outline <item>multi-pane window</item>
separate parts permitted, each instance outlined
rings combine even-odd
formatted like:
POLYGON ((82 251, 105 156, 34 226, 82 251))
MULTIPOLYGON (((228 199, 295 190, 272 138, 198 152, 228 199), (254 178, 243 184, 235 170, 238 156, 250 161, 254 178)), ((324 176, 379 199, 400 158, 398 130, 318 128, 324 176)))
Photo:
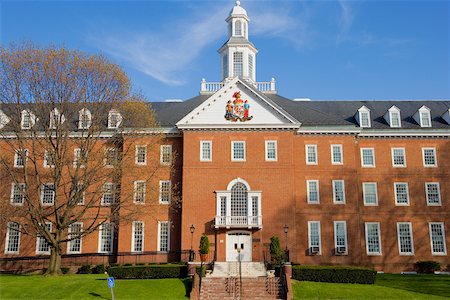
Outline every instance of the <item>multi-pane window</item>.
POLYGON ((309 251, 310 255, 314 255, 321 254, 321 238, 320 225, 320 221, 308 221, 308 241, 309 251))
POLYGON ((44 152, 44 167, 47 168, 54 167, 55 165, 55 161, 54 152, 46 150, 44 152))
POLYGON ((434 148, 422 148, 423 162, 424 166, 427 167, 435 167, 437 166, 436 153, 436 149, 434 148))
POLYGON ((234 184, 231 189, 231 193, 230 210, 231 216, 239 216, 241 217, 248 216, 248 190, 244 183, 239 182, 235 184, 234 184))
POLYGON ((212 161, 212 141, 200 141, 200 161, 212 161))
POLYGON ((430 237, 432 255, 446 255, 447 251, 446 250, 446 246, 444 228, 444 223, 440 222, 435 222, 437 223, 429 223, 430 237))
POLYGON ((134 221, 132 225, 132 232, 133 230, 132 237, 132 252, 143 252, 144 250, 144 223, 141 221, 134 221))
POLYGON ((317 158, 317 145, 307 145, 305 146, 306 150, 306 164, 317 164, 318 159, 317 158))
POLYGON ((245 141, 232 141, 232 161, 245 161, 246 159, 246 154, 245 141))
POLYGON ((122 116, 121 115, 118 111, 114 110, 111 110, 109 113, 108 120, 108 128, 113 129, 114 129, 118 128, 122 120, 122 116))
POLYGON ((265 141, 265 157, 266 161, 277 161, 277 141, 265 141))
POLYGON ((253 78, 253 56, 254 55, 250 54, 248 56, 248 61, 249 77, 252 78, 253 78))
POLYGON ((134 181, 134 202, 137 203, 145 203, 146 189, 146 181, 134 181))
POLYGON ((343 255, 348 253, 347 245, 347 241, 346 222, 344 221, 335 221, 334 224, 334 231, 335 249, 335 253, 338 255, 343 255))
POLYGON ((27 160, 28 154, 28 150, 26 149, 22 149, 24 150, 17 150, 15 151, 14 162, 14 167, 18 168, 22 168, 24 167, 27 160))
POLYGON ((343 164, 343 156, 342 145, 331 145, 331 160, 332 164, 343 164))
POLYGON ((135 162, 138 165, 146 165, 147 163, 147 146, 142 146, 138 145, 137 147, 136 145, 135 162))
POLYGON ((258 216, 258 197, 256 196, 252 196, 252 215, 254 216, 258 216))
POLYGON ((76 201, 77 205, 84 205, 85 203, 85 188, 83 185, 83 183, 79 183, 75 186, 74 195, 75 199, 77 199, 76 201))
POLYGON ((333 202, 336 204, 344 204, 345 202, 345 189, 344 180, 334 180, 332 181, 333 191, 333 202))
POLYGON ((226 212, 227 208, 226 206, 227 202, 227 198, 225 196, 221 196, 220 199, 220 215, 222 216, 226 216, 226 212))
POLYGON ((104 183, 103 186, 103 192, 101 201, 101 205, 110 205, 115 203, 116 197, 116 184, 114 183, 104 183))
POLYGON ((91 125, 91 115, 90 111, 84 108, 85 109, 80 110, 79 113, 79 129, 88 129, 91 125))
POLYGON ((104 165, 108 167, 113 167, 117 162, 117 148, 106 148, 105 150, 104 165))
POLYGON ((409 196, 408 183, 402 182, 395 182, 394 185, 395 201, 396 205, 409 205, 409 196))
POLYGON ((172 161, 172 145, 161 145, 160 150, 160 163, 163 165, 170 165, 172 161))
POLYGON ((319 181, 317 180, 307 180, 307 199, 308 203, 313 204, 318 204, 320 203, 319 188, 319 181))
POLYGON ((391 111, 390 114, 390 127, 401 127, 400 118, 400 113, 396 111, 391 111))
POLYGON ((73 164, 75 168, 78 167, 85 167, 86 161, 87 161, 85 152, 84 154, 81 148, 75 148, 74 151, 74 160, 73 164))
POLYGON ((366 245, 366 251, 368 255, 381 255, 381 243, 380 228, 380 224, 377 222, 367 222, 365 223, 366 245))
POLYGON ((369 112, 364 111, 360 111, 359 113, 360 117, 360 126, 363 127, 370 127, 370 123, 369 112))
POLYGON ((52 129, 56 129, 58 125, 63 122, 63 118, 59 112, 58 109, 55 108, 50 114, 50 128, 52 129))
POLYGON ((242 22, 239 20, 238 19, 235 23, 235 36, 242 36, 242 22))
POLYGON ((391 149, 392 153, 392 163, 393 167, 406 167, 406 163, 405 148, 393 148, 391 149))
MULTIPOLYGON (((45 238, 40 235, 37 236, 36 249, 36 254, 49 254, 50 252, 50 246, 48 242, 45 238)), ((52 223, 45 223, 46 230, 47 229, 50 233, 52 230, 52 223)))
POLYGON ((21 112, 21 128, 24 129, 30 129, 32 126, 32 120, 31 113, 29 111, 25 110, 21 112))
POLYGON ((234 77, 242 77, 243 75, 243 53, 241 52, 234 52, 233 55, 233 63, 234 73, 234 77))
POLYGON ((375 167, 375 158, 374 149, 372 148, 361 148, 361 163, 363 167, 375 167))
POLYGON ((425 189, 426 195, 427 205, 434 205, 438 206, 441 205, 440 188, 439 183, 437 182, 428 182, 426 183, 425 184, 425 189))
POLYGON ((431 127, 431 122, 430 113, 427 111, 421 111, 420 114, 421 127, 431 127))
POLYGON ((373 182, 364 182, 363 185, 363 193, 364 205, 369 206, 377 206, 378 204, 377 187, 377 183, 373 182))
POLYGON ((70 225, 69 224, 68 233, 68 238, 70 239, 67 244, 67 252, 71 254, 81 253, 82 251, 82 240, 80 236, 82 233, 83 223, 79 222, 77 222, 70 225))
POLYGON ((171 199, 171 181, 169 180, 165 180, 167 181, 160 181, 159 184, 159 202, 162 204, 169 204, 171 199))
POLYGON ((20 245, 21 229, 21 225, 19 223, 15 222, 9 222, 7 225, 6 239, 5 244, 5 254, 17 254, 19 253, 20 245))
POLYGON ((24 203, 25 191, 26 186, 25 183, 12 183, 10 202, 10 203, 14 205, 21 205, 24 203))
POLYGON ((100 225, 99 230, 99 243, 98 252, 101 253, 111 253, 113 250, 114 225, 113 223, 112 223, 104 223, 100 225))
POLYGON ((50 183, 46 183, 48 184, 43 184, 41 187, 41 202, 43 206, 49 206, 54 205, 55 197, 55 188, 54 184, 50 183))
POLYGON ((170 223, 167 221, 162 221, 158 222, 158 251, 164 252, 168 252, 170 249, 170 223))
POLYGON ((410 222, 399 222, 398 221, 397 226, 398 246, 400 255, 413 255, 414 253, 414 249, 412 233, 412 226, 410 222))

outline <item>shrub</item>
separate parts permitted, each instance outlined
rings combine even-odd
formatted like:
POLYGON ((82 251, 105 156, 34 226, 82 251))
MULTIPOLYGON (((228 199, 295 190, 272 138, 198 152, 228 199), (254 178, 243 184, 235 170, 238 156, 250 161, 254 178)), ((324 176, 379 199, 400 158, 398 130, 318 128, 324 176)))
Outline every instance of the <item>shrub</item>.
POLYGON ((206 270, 206 266, 201 266, 203 267, 197 266, 196 269, 196 273, 201 277, 205 277, 206 270))
POLYGON ((101 274, 105 273, 106 269, 104 265, 103 264, 99 264, 101 265, 98 265, 93 268, 92 269, 92 273, 95 274, 101 274))
POLYGON ((144 265, 146 264, 144 263, 136 263, 135 265, 137 266, 144 265))
POLYGON ((70 268, 68 267, 61 267, 61 272, 64 274, 68 274, 70 270, 70 268))
POLYGON ((132 266, 132 264, 131 263, 127 263, 122 266, 132 266))
POLYGON ((210 243, 208 237, 206 235, 202 235, 200 240, 199 251, 200 254, 209 254, 210 243))
POLYGON ((108 266, 111 267, 115 267, 121 265, 117 263, 112 263, 108 266))
POLYGON ((185 278, 187 275, 187 265, 172 265, 168 264, 166 265, 128 266, 124 266, 112 267, 109 270, 109 275, 118 279, 145 279, 168 278, 185 278))
POLYGON ((78 269, 77 273, 80 274, 90 274, 92 273, 91 266, 92 265, 83 265, 78 269))
POLYGON ((418 273, 434 273, 434 271, 439 271, 441 268, 441 266, 439 262, 433 261, 418 261, 415 265, 418 273))
POLYGON ((283 254, 281 250, 279 238, 275 236, 272 236, 270 239, 270 247, 271 263, 275 265, 281 265, 283 262, 283 254))
POLYGON ((363 268, 359 267, 341 266, 293 266, 292 278, 302 281, 330 282, 335 283, 351 283, 370 284, 374 284, 376 276, 376 271, 372 269, 363 268))

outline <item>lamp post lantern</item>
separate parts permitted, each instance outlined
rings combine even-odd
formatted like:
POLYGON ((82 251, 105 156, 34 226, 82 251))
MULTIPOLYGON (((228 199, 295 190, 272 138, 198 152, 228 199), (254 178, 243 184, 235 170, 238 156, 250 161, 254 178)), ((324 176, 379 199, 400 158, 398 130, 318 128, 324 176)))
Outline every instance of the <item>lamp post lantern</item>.
POLYGON ((288 232, 289 228, 287 224, 285 224, 283 228, 284 229, 285 237, 285 260, 288 261, 289 261, 289 257, 288 242, 288 232))
POLYGON ((189 261, 193 261, 194 260, 193 243, 193 235, 195 230, 195 226, 192 224, 190 227, 191 239, 190 244, 189 261))

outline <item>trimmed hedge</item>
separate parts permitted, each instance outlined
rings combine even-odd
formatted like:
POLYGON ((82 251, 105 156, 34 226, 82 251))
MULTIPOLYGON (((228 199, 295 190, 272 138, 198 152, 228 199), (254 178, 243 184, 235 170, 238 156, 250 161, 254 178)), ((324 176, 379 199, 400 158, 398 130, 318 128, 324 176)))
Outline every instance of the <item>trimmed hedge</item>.
POLYGON ((417 261, 415 265, 418 273, 434 273, 435 271, 439 271, 441 268, 441 266, 439 262, 433 261, 417 261))
POLYGON ((170 278, 183 278, 187 277, 187 265, 176 265, 166 264, 164 265, 128 266, 121 266, 113 267, 109 268, 108 272, 109 276, 119 279, 147 279, 170 278))
POLYGON ((363 268, 359 267, 343 266, 293 266, 292 278, 302 281, 328 282, 335 283, 351 283, 370 284, 374 284, 376 276, 376 271, 372 269, 363 268))
POLYGON ((78 269, 77 274, 91 274, 92 272, 91 265, 83 265, 78 269))

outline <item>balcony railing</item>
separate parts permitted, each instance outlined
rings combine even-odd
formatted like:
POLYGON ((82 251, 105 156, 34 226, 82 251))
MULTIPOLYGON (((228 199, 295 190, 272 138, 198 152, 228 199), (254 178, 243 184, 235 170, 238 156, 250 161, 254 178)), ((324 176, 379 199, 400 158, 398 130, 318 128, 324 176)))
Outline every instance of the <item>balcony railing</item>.
POLYGON ((221 227, 229 228, 233 227, 234 228, 241 228, 245 227, 249 228, 256 227, 261 228, 262 226, 262 216, 216 216, 215 221, 215 227, 218 228, 223 228, 221 227))
MULTIPOLYGON (((207 83, 205 79, 202 79, 201 84, 201 88, 200 93, 203 94, 211 94, 216 92, 222 88, 226 83, 225 81, 221 82, 208 82, 207 83)), ((253 86, 257 88, 260 92, 267 93, 276 93, 276 89, 275 80, 276 79, 272 78, 271 81, 265 82, 259 82, 251 83, 253 86)))

